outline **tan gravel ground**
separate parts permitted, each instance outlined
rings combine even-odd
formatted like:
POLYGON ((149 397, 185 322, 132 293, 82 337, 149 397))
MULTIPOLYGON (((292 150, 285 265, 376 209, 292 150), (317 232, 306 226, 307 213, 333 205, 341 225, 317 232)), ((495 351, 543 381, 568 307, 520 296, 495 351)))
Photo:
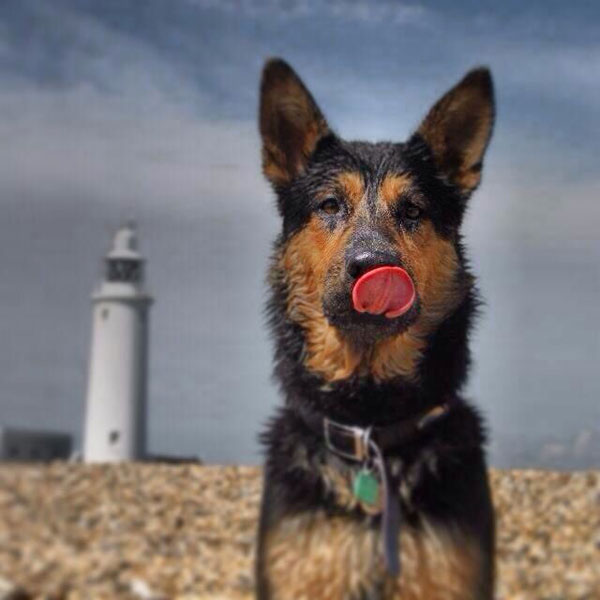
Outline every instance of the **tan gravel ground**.
MULTIPOLYGON (((196 465, 130 464, 108 466, 57 463, 47 466, 0 465, 0 599, 10 597, 2 587, 21 586, 22 598, 75 599, 143 598, 148 599, 252 598, 251 564, 260 490, 260 469, 252 467, 209 467, 196 465)), ((568 473, 526 471, 491 471, 498 516, 498 599, 525 600, 600 599, 600 472, 568 473)))

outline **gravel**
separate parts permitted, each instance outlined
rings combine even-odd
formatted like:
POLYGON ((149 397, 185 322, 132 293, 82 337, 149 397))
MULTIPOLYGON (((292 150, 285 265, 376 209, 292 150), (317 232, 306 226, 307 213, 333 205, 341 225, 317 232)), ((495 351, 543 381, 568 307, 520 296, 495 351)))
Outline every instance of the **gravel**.
MULTIPOLYGON (((110 598, 157 600, 227 599, 252 598, 253 548, 260 492, 260 469, 255 467, 148 464, 89 465, 59 462, 48 465, 0 464, 0 598, 36 598, 50 600, 110 598)), ((600 472, 490 471, 498 517, 498 600, 521 600, 600 599, 600 472)))

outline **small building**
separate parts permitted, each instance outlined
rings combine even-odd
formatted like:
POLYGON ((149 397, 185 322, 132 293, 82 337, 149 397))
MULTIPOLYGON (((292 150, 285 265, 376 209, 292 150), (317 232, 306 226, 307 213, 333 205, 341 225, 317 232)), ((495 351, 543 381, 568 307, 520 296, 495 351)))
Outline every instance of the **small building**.
POLYGON ((73 445, 72 435, 65 433, 40 430, 32 430, 13 427, 0 427, 0 459, 10 461, 31 462, 38 461, 47 462, 53 460, 66 460, 71 457, 73 445))

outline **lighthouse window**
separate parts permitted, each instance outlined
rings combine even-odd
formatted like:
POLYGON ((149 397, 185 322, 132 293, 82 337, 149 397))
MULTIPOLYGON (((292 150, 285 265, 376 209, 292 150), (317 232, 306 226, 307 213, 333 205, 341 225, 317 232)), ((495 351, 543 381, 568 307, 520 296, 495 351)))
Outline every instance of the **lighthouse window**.
POLYGON ((119 431, 115 430, 114 430, 109 433, 109 440, 111 444, 115 444, 118 440, 120 436, 119 431))
POLYGON ((107 264, 107 277, 108 281, 134 282, 139 281, 141 273, 141 266, 139 260, 123 259, 110 259, 107 264))

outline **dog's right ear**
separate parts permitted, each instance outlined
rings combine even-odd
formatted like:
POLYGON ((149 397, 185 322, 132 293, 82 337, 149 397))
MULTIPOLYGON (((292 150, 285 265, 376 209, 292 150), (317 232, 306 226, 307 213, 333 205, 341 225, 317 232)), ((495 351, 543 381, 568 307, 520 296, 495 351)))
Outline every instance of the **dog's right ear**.
POLYGON ((494 93, 491 75, 487 68, 481 67, 471 71, 454 87, 445 94, 431 109, 416 133, 429 145, 435 162, 440 172, 467 197, 480 183, 483 158, 491 136, 494 120, 494 93))
POLYGON ((289 183, 304 170, 319 140, 329 132, 327 123, 316 103, 300 79, 289 65, 280 59, 271 59, 265 65, 263 70, 260 93, 260 109, 259 122, 262 139, 262 151, 263 171, 266 177, 277 188, 289 183))

